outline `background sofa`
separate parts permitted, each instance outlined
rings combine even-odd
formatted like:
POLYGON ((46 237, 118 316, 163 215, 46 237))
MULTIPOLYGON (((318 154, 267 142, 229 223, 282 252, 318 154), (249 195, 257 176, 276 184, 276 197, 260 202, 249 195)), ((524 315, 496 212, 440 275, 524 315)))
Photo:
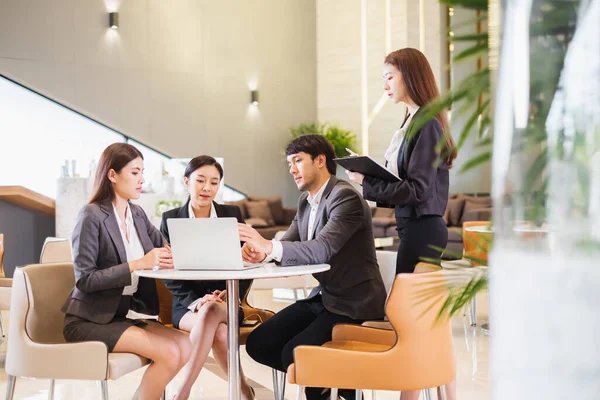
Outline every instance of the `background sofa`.
MULTIPOLYGON (((448 243, 442 259, 452 259, 461 258, 463 250, 462 229, 463 222, 468 221, 489 221, 491 218, 492 206, 491 197, 487 194, 454 194, 449 197, 448 205, 444 215, 445 220, 448 228, 448 243)), ((391 237, 395 238, 393 246, 386 247, 386 250, 397 250, 400 240, 397 238, 396 223, 393 209, 383 208, 372 208, 372 221, 374 237, 391 237)))
POLYGON ((247 197, 242 200, 234 202, 226 202, 226 204, 238 206, 246 223, 250 224, 266 239, 272 239, 278 231, 285 231, 294 219, 297 208, 291 208, 283 207, 281 197, 247 197))

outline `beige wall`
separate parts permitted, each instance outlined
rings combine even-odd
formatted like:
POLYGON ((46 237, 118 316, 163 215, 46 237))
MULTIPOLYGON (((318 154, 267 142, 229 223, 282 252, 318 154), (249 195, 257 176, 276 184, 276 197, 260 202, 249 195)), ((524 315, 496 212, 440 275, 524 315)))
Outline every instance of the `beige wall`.
POLYGON ((263 0, 250 2, 231 0, 176 0, 168 1, 146 0, 0 0, 0 72, 139 141, 175 157, 188 157, 204 153, 225 157, 227 183, 251 195, 283 195, 287 204, 295 204, 298 193, 288 175, 282 151, 289 137, 289 126, 316 119, 316 8, 314 0, 263 0), (251 83, 257 84, 260 98, 258 113, 249 109, 251 83), (116 31, 108 29, 108 10, 117 9, 120 15, 120 28, 116 31))
MULTIPOLYGON (((362 141, 361 86, 362 34, 366 35, 367 94, 369 115, 383 93, 383 83, 382 76, 383 60, 386 55, 385 0, 368 0, 366 11, 366 28, 364 33, 361 28, 361 0, 317 0, 317 50, 318 114, 319 120, 337 123, 357 133, 360 149, 362 141)), ((391 51, 404 47, 420 48, 420 12, 418 0, 390 0, 390 25, 391 51)), ((381 161, 384 153, 394 132, 401 122, 404 111, 403 105, 394 106, 389 101, 377 115, 369 129, 368 154, 381 161)), ((440 50, 442 24, 440 17, 443 11, 437 0, 424 0, 425 51, 438 81, 442 78, 443 64, 443 55, 440 50)))
MULTIPOLYGON (((318 115, 319 121, 337 123, 357 133, 360 149, 362 139, 361 41, 361 0, 317 0, 317 81, 318 115)), ((391 23, 390 28, 391 50, 407 47, 421 48, 430 62, 440 89, 444 92, 448 86, 447 72, 446 7, 439 4, 438 0, 423 0, 423 10, 420 5, 420 0, 389 0, 391 23), (421 41, 421 22, 424 28, 424 37, 421 41)), ((367 0, 366 19, 366 49, 368 110, 370 114, 383 93, 382 68, 383 59, 387 53, 386 48, 385 12, 386 0, 367 0)), ((400 125, 404 112, 403 105, 394 105, 388 101, 374 118, 368 130, 368 155, 381 162, 394 132, 400 125)), ((461 165, 476 153, 470 141, 461 152, 451 175, 451 192, 477 192, 490 191, 490 171, 489 164, 467 174, 458 174, 461 165)), ((452 80, 456 82, 475 68, 475 61, 453 65, 452 80)), ((452 122, 452 132, 457 136, 464 124, 464 118, 457 116, 452 122)), ((454 21, 459 22, 475 15, 464 15, 459 12, 454 21)))

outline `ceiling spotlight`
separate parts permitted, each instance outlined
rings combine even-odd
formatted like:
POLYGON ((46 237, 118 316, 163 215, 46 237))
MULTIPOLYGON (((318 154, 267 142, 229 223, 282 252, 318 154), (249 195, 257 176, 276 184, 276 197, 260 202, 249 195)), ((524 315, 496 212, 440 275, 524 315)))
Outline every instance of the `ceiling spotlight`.
POLYGON ((251 93, 251 105, 256 106, 258 105, 258 91, 256 90, 252 90, 251 93))

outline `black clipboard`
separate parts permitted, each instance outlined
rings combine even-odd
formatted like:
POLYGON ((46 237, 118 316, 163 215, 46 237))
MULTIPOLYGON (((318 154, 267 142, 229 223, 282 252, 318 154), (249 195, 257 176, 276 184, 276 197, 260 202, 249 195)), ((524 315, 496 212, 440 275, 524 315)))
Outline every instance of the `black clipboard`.
POLYGON ((394 182, 398 182, 401 180, 384 167, 368 156, 351 156, 353 157, 335 158, 333 160, 347 170, 354 172, 358 172, 364 175, 378 178, 387 181, 394 182))

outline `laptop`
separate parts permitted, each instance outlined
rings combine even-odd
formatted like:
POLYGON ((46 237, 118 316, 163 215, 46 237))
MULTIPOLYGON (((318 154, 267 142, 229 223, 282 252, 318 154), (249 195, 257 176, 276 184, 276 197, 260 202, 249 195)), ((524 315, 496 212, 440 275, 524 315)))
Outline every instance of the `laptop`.
POLYGON ((180 270, 242 270, 260 267, 264 263, 245 263, 242 259, 239 236, 236 218, 198 218, 194 219, 184 218, 172 218, 167 220, 171 242, 171 246, 173 257, 174 268, 180 270))

